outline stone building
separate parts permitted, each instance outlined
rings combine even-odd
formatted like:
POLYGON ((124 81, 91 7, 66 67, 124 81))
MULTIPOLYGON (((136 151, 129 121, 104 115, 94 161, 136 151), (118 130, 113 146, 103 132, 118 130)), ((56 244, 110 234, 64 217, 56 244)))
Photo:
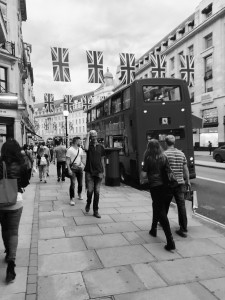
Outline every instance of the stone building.
POLYGON ((33 106, 35 99, 33 95, 33 81, 34 83, 33 70, 30 57, 32 50, 31 45, 23 41, 22 30, 22 22, 27 21, 26 0, 1 0, 0 3, 0 147, 5 140, 9 137, 14 137, 21 145, 28 142, 34 132, 34 128, 33 124, 34 120, 33 115, 34 111, 33 106))
POLYGON ((187 57, 194 57, 194 82, 189 87, 192 104, 192 113, 197 116, 203 119, 203 124, 202 128, 196 128, 193 123, 193 136, 194 144, 199 147, 206 147, 210 140, 214 147, 225 143, 225 0, 202 0, 191 15, 170 32, 136 61, 136 78, 148 78, 153 77, 152 70, 149 59, 151 54, 166 55, 166 77, 172 77, 181 78, 181 63, 180 56, 187 57))

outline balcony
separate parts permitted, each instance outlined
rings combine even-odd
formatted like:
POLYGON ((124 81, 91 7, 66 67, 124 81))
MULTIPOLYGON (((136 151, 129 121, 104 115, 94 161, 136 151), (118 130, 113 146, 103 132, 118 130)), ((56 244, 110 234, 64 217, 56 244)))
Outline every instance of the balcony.
POLYGON ((7 36, 7 32, 5 20, 4 20, 1 9, 0 10, 0 43, 4 43, 6 40, 7 36))

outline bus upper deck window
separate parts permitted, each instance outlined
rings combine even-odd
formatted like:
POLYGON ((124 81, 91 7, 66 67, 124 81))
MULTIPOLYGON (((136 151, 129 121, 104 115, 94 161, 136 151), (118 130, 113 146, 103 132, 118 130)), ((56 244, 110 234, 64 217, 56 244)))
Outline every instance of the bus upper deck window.
POLYGON ((159 101, 157 102, 166 101, 181 101, 181 97, 180 88, 179 86, 162 86, 158 85, 156 86, 152 86, 148 85, 150 86, 143 86, 143 90, 144 100, 146 102, 152 102, 159 101))

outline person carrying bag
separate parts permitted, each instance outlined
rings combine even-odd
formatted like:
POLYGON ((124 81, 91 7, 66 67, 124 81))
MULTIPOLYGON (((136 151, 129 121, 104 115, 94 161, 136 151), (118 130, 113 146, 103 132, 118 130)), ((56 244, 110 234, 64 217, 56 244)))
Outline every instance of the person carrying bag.
POLYGON ((8 139, 3 145, 1 149, 0 166, 0 222, 2 233, 3 242, 5 249, 6 256, 5 257, 5 262, 7 263, 6 276, 6 284, 11 282, 16 278, 15 268, 15 264, 18 241, 18 233, 20 220, 23 208, 22 200, 22 194, 25 187, 29 184, 27 168, 25 164, 23 155, 21 152, 21 148, 17 141, 13 139, 8 139))

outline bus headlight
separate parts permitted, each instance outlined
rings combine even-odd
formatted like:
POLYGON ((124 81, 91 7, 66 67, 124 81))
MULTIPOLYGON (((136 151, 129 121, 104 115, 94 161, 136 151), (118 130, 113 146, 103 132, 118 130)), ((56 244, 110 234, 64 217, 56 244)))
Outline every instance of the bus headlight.
POLYGON ((186 110, 183 108, 180 110, 183 112, 186 110))
POLYGON ((192 157, 190 157, 190 161, 193 161, 195 159, 192 157))

